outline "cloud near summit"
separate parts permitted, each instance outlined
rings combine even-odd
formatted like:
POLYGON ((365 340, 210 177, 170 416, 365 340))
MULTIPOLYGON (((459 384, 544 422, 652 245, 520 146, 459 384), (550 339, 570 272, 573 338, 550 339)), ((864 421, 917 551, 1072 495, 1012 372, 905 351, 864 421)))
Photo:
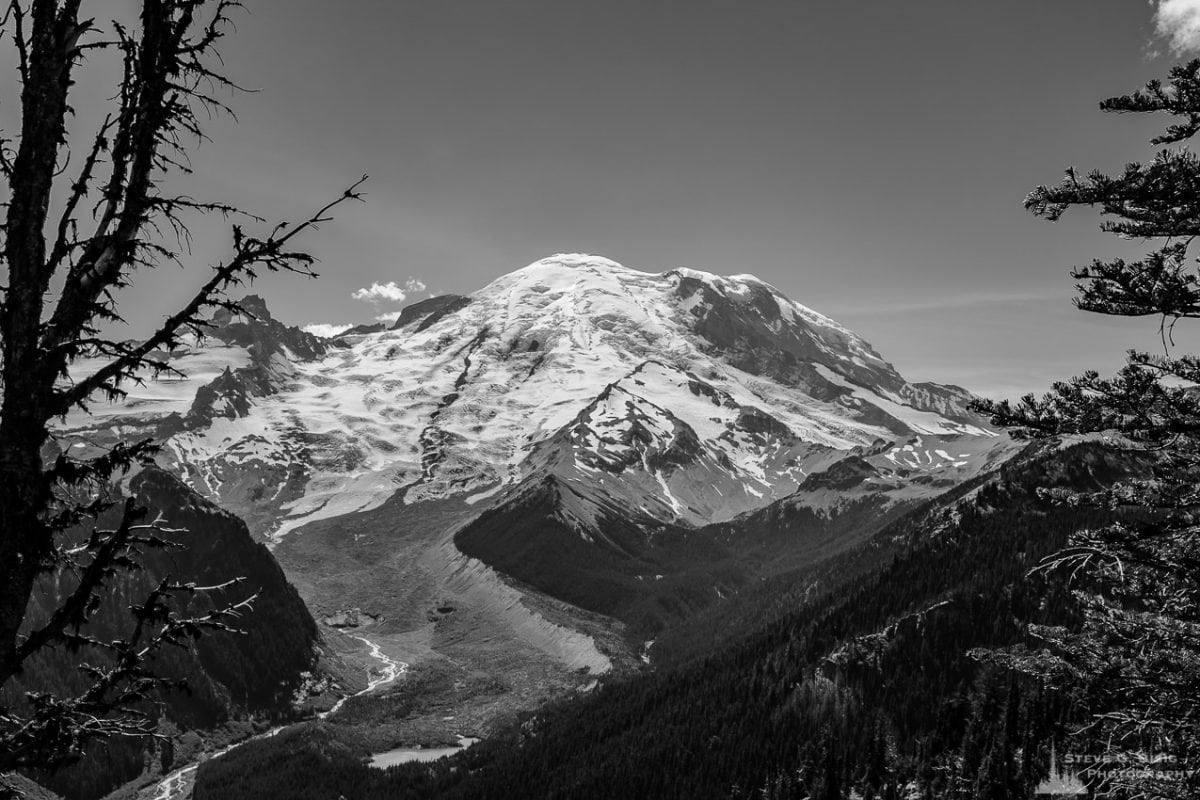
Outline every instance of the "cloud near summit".
MULTIPOLYGON (((419 279, 410 277, 401 285, 394 281, 389 281, 385 283, 375 282, 370 286, 360 288, 351 293, 351 298, 371 304, 378 313, 374 317, 375 321, 390 324, 395 322, 401 312, 397 307, 388 311, 388 306, 397 306, 404 303, 410 295, 426 291, 427 285, 419 279)), ((314 323, 302 327, 305 331, 315 335, 330 338, 352 327, 351 323, 332 324, 328 323, 314 323)))
POLYGON ((1172 53, 1177 56, 1187 53, 1200 53, 1200 0, 1149 0, 1154 10, 1154 21, 1156 33, 1165 40, 1172 53))
POLYGON ((358 289, 351 294, 354 299, 375 304, 384 303, 403 303, 411 293, 423 291, 427 288, 421 280, 410 277, 402 286, 394 281, 383 283, 375 282, 371 286, 358 289))

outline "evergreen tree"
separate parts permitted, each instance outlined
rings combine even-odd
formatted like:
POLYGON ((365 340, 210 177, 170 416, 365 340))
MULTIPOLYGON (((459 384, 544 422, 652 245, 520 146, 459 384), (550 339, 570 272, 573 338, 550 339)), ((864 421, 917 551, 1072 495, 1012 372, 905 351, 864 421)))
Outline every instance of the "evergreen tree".
MULTIPOLYGON (((1102 102, 1103 112, 1167 115, 1173 120, 1152 143, 1161 148, 1149 163, 1130 163, 1117 175, 1069 170, 1060 185, 1034 189, 1024 203, 1033 214, 1053 222, 1075 206, 1096 207, 1102 216, 1102 229, 1124 239, 1146 241, 1149 251, 1145 258, 1096 260, 1073 271, 1079 293, 1075 303, 1083 310, 1106 315, 1159 317, 1163 338, 1163 353, 1129 351, 1126 365, 1112 378, 1092 372, 1055 384, 1045 397, 1025 396, 1019 403, 987 402, 979 405, 996 422, 1036 436, 1104 433, 1127 448, 1156 456, 1151 476, 1123 481, 1107 491, 1059 495, 1060 502, 1119 510, 1118 523, 1076 531, 1067 548, 1044 561, 1037 569, 1066 573, 1083 614, 1080 626, 1032 629, 1044 646, 1002 654, 1001 660, 1059 685, 1085 685, 1091 694, 1090 717, 1079 736, 1119 751, 1156 752, 1178 757, 1189 770, 1200 766, 1200 502, 1200 393, 1200 355, 1178 353, 1170 335, 1179 319, 1200 317, 1200 272, 1191 251, 1200 229, 1200 159, 1185 146, 1200 130, 1200 59, 1171 69, 1167 82, 1151 81, 1142 90, 1102 102)), ((1156 797, 1195 796, 1194 785, 1136 777, 1115 780, 1112 793, 1156 797)))

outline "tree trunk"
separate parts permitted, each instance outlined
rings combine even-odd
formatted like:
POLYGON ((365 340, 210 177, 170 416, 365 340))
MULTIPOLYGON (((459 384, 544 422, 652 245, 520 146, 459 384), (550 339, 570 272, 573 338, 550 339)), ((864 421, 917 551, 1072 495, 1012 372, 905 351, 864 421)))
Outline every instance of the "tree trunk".
POLYGON ((0 583, 5 589, 0 595, 0 686, 19 669, 17 657, 18 634, 40 567, 51 552, 52 542, 39 511, 46 508, 48 491, 43 475, 41 446, 46 434, 45 425, 32 419, 27 409, 6 410, 7 414, 0 422, 0 583))
POLYGON ((37 574, 53 545, 43 517, 50 497, 43 473, 41 449, 47 438, 47 404, 56 374, 48 373, 39 342, 47 284, 45 230, 59 150, 64 140, 67 99, 74 57, 66 49, 67 36, 77 28, 78 0, 66 0, 62 7, 50 0, 37 0, 32 6, 28 58, 22 91, 22 136, 9 178, 10 196, 5 223, 4 253, 9 283, 0 317, 0 346, 3 350, 3 399, 0 403, 0 587, 0 686, 20 667, 16 660, 17 635, 37 574))

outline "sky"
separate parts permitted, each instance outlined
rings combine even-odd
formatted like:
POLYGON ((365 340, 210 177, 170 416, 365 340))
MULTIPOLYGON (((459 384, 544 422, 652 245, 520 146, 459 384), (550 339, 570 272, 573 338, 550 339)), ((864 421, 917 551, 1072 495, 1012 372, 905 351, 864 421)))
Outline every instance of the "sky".
MULTIPOLYGON (((1028 215, 1020 202, 1032 187, 1057 181, 1066 167, 1119 169, 1126 161, 1149 158, 1159 121, 1101 114, 1097 102, 1161 76, 1200 41, 1200 0, 858 0, 606 0, 250 0, 221 49, 227 74, 252 91, 227 97, 238 116, 208 122, 209 140, 194 150, 188 194, 236 203, 272 220, 302 217, 366 173, 366 203, 346 207, 302 244, 321 259, 319 280, 268 276, 253 287, 285 322, 308 325, 366 323, 431 294, 472 292, 500 275, 556 252, 592 252, 653 273, 684 266, 722 274, 751 273, 862 334, 909 379, 957 383, 986 396, 1014 396, 1090 368, 1113 370, 1128 347, 1161 348, 1157 320, 1101 318, 1072 308, 1071 265, 1140 249, 1099 232, 1097 216, 1081 210, 1052 225, 1028 215)), ((226 222, 197 222, 187 266, 140 276, 122 297, 131 337, 143 332, 229 251, 226 222)), ((80 132, 109 95, 104 64, 89 64, 79 80, 80 132)), ((131 7, 131 0, 91 0, 100 20, 131 7)), ((0 127, 11 130, 13 104, 0 102, 0 127)), ((1175 340, 1185 350, 1196 340, 1182 324, 1175 340)))

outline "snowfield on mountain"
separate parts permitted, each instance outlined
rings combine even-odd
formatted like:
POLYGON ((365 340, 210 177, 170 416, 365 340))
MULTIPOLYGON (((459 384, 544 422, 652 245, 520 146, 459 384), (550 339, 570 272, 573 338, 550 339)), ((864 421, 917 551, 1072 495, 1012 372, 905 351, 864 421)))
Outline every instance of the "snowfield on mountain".
POLYGON ((965 408, 970 396, 959 387, 908 383, 866 342, 833 320, 788 299, 751 275, 723 277, 688 269, 649 274, 594 255, 555 255, 508 274, 466 298, 440 298, 411 306, 393 330, 320 340, 277 323, 258 300, 247 317, 224 316, 209 338, 171 359, 187 378, 146 382, 120 404, 96 407, 97 418, 69 417, 66 428, 95 435, 130 435, 148 429, 166 439, 163 460, 202 493, 247 516, 256 532, 276 540, 308 522, 377 507, 399 491, 407 502, 461 496, 473 503, 550 474, 570 484, 579 499, 571 513, 585 527, 598 509, 623 508, 670 524, 695 525, 723 521, 791 495, 806 479, 850 454, 865 455, 879 469, 874 481, 892 490, 922 491, 932 483, 906 480, 917 473, 959 481, 991 462, 1002 441, 965 408), (277 336, 246 335, 265 324, 279 330, 277 336))

